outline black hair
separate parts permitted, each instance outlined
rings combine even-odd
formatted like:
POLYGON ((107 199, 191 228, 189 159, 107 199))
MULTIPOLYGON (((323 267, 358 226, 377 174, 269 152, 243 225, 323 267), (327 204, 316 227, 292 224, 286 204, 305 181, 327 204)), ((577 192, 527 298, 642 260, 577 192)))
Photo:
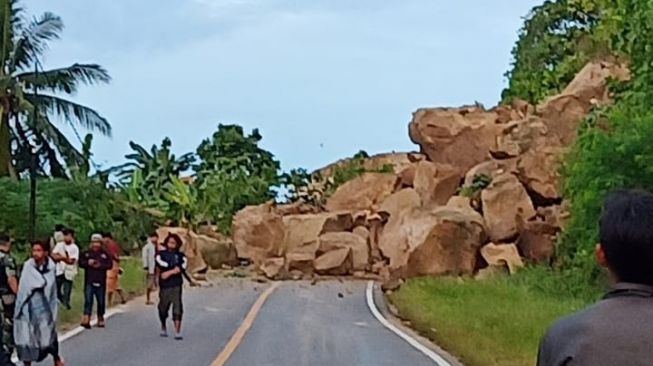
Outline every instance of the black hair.
POLYGON ((183 242, 180 236, 176 234, 172 233, 169 233, 165 239, 163 244, 167 249, 168 243, 169 241, 173 239, 177 242, 178 245, 176 249, 179 250, 183 244, 183 242))
POLYGON ((75 230, 71 228, 64 228, 62 231, 63 234, 65 235, 69 235, 74 236, 75 234, 75 230))
POLYGON ((113 237, 111 233, 109 232, 104 232, 101 234, 103 238, 113 239, 113 237))
POLYGON ((65 229, 65 225, 61 224, 56 224, 54 228, 55 230, 53 231, 59 232, 64 230, 65 229))
POLYGON ((0 233, 0 245, 4 245, 9 243, 10 241, 11 243, 11 237, 8 235, 4 233, 0 233))
POLYGON ((158 233, 155 231, 151 231, 148 236, 148 238, 154 237, 158 237, 158 233))
POLYGON ((32 248, 35 246, 41 246, 42 250, 46 252, 50 252, 50 246, 49 241, 45 240, 43 241, 37 240, 31 242, 31 246, 32 248))
POLYGON ((619 190, 609 194, 605 202, 599 225, 600 244, 605 254, 607 265, 619 281, 649 285, 653 285, 653 194, 639 190, 619 190))

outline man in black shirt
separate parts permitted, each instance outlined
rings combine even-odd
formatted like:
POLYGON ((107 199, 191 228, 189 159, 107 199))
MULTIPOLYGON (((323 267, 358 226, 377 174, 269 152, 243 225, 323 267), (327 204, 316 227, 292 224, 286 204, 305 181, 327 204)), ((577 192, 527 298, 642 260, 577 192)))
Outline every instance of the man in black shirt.
POLYGON ((182 294, 183 280, 182 276, 186 275, 187 264, 187 260, 183 253, 179 252, 182 242, 181 238, 174 234, 169 234, 164 243, 166 249, 158 253, 155 260, 159 271, 159 285, 160 289, 159 294, 160 299, 158 308, 162 331, 161 332, 161 337, 168 337, 166 323, 170 307, 172 307, 173 319, 175 327, 175 339, 182 340, 181 329, 181 324, 183 312, 182 294))
POLYGON ((82 319, 81 326, 85 328, 90 328, 90 322, 93 306, 93 299, 95 298, 97 302, 97 313, 98 321, 97 326, 101 328, 105 326, 105 322, 104 318, 106 303, 106 289, 107 271, 111 269, 113 264, 111 257, 102 247, 102 236, 98 234, 93 234, 91 238, 90 249, 85 251, 80 255, 79 266, 85 270, 84 309, 84 315, 82 319))
POLYGON ((610 195, 606 201, 600 221, 599 237, 600 241, 596 251, 598 262, 607 269, 616 283, 601 301, 581 312, 559 321, 549 331, 541 343, 538 361, 538 366, 614 366, 618 365, 641 366, 653 364, 651 353, 653 349, 653 194, 641 191, 619 191, 610 195))

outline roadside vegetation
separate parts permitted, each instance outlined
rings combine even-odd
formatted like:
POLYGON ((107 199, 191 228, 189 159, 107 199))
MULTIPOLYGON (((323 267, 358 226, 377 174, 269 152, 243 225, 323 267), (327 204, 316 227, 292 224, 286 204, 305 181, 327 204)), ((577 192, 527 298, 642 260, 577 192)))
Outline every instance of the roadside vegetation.
POLYGON ((553 94, 561 91, 586 62, 596 59, 619 60, 628 64, 633 75, 630 81, 611 84, 615 104, 608 107, 597 108, 580 127, 578 138, 563 164, 564 196, 571 204, 571 219, 560 239, 556 262, 550 267, 529 268, 512 277, 483 282, 445 279, 419 279, 410 281, 390 297, 403 317, 409 320, 415 327, 472 366, 501 365, 531 365, 535 362, 538 343, 546 328, 556 319, 598 299, 608 284, 603 271, 594 262, 594 248, 598 240, 598 220, 602 203, 607 193, 613 189, 630 188, 653 189, 653 146, 650 142, 653 131, 653 106, 650 102, 653 91, 653 70, 650 63, 653 58, 653 9, 647 0, 597 1, 556 0, 546 1, 528 14, 513 53, 514 62, 507 74, 508 86, 503 92, 504 103, 518 97, 534 104, 553 94))
POLYGON ((409 281, 397 292, 390 295, 391 300, 403 317, 409 319, 412 327, 451 353, 460 357, 464 365, 471 366, 512 366, 533 365, 537 355, 538 344, 542 335, 554 320, 564 315, 577 310, 585 305, 585 300, 571 297, 563 298, 548 296, 533 289, 526 283, 505 279, 498 279, 487 282, 446 278, 422 278, 409 281))

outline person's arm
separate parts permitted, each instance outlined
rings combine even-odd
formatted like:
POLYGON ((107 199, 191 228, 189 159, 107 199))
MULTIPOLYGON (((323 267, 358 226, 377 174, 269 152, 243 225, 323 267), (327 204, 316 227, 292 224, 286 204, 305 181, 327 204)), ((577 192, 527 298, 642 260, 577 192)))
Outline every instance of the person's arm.
POLYGON ((80 257, 79 262, 79 266, 84 269, 88 269, 89 267, 89 257, 88 252, 83 252, 80 257))
POLYGON ((18 283, 17 270, 17 266, 13 258, 9 258, 5 264, 5 270, 9 287, 13 294, 18 294, 18 283))
POLYGON ((155 260, 156 260, 157 267, 158 267, 160 271, 160 275, 161 279, 165 280, 172 276, 181 272, 180 268, 177 265, 173 268, 171 268, 168 262, 164 261, 161 255, 157 255, 155 260))
POLYGON ((104 255, 106 256, 101 256, 101 258, 99 262, 99 266, 98 269, 105 270, 110 270, 113 266, 113 261, 110 255, 104 255))
POLYGON ((145 244, 147 245, 143 247, 142 252, 142 262, 144 270, 149 270, 150 247, 150 245, 149 244, 145 244))

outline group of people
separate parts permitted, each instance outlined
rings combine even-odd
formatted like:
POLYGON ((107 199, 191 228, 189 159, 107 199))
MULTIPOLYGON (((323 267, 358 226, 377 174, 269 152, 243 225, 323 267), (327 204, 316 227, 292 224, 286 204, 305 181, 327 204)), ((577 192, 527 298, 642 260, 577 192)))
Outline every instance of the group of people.
MULTIPOLYGON (((120 248, 109 233, 91 235, 89 248, 81 252, 75 241, 75 231, 58 224, 50 241, 35 241, 31 243, 31 256, 23 265, 19 275, 17 262, 11 253, 12 241, 9 236, 0 233, 0 321, 2 325, 0 343, 0 365, 12 365, 11 356, 15 351, 19 360, 27 366, 52 356, 55 366, 64 366, 59 350, 56 325, 59 305, 71 310, 71 299, 73 283, 80 267, 85 271, 84 286, 84 309, 80 326, 91 329, 91 318, 94 305, 96 309, 97 319, 96 326, 103 329, 106 325, 105 314, 107 303, 112 304, 114 293, 119 296, 122 303, 126 301, 124 293, 120 287, 120 248)), ((186 272, 187 259, 179 250, 183 242, 179 236, 170 233, 161 244, 155 231, 149 235, 148 241, 143 248, 143 266, 147 283, 146 302, 152 306, 151 295, 158 287, 159 293, 158 313, 161 326, 161 337, 168 337, 167 319, 171 308, 175 339, 182 340, 181 325, 183 312, 182 291, 184 276, 193 284, 186 272)))

